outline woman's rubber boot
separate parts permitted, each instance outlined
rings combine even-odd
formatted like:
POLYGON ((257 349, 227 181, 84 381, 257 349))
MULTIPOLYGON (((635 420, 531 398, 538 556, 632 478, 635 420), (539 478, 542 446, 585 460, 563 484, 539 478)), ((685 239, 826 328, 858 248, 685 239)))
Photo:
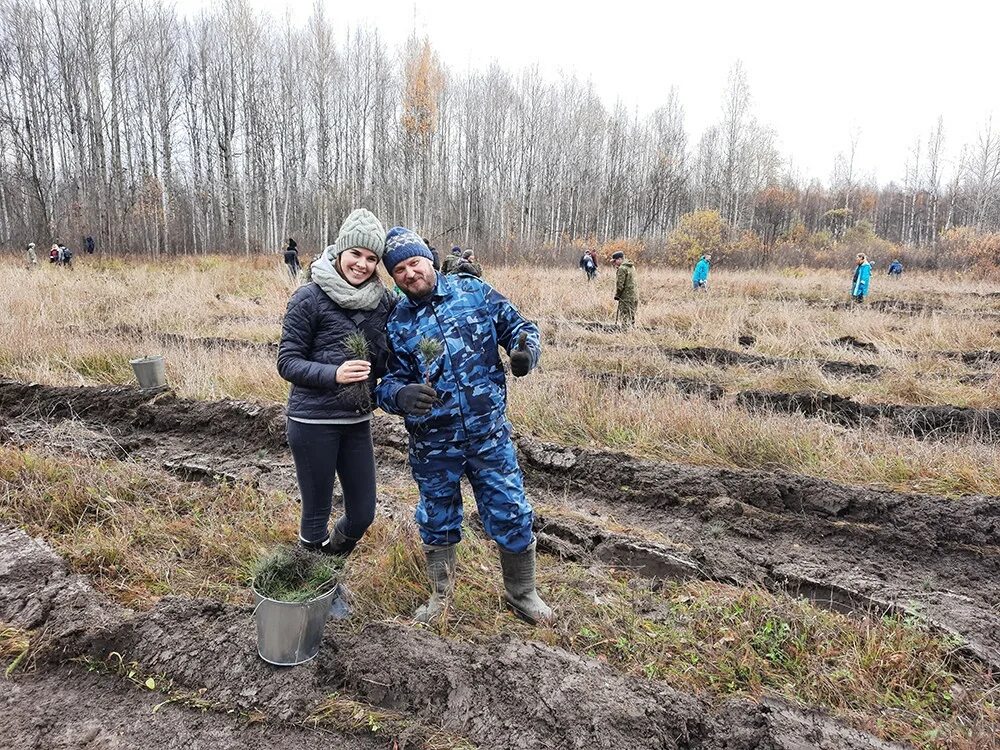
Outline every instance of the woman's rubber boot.
POLYGON ((427 602, 419 607, 414 614, 414 620, 424 624, 428 624, 438 619, 445 610, 450 599, 454 586, 456 563, 456 544, 442 546, 424 545, 423 549, 425 554, 428 576, 431 587, 431 594, 427 602))
POLYGON ((536 587, 536 540, 533 538, 529 546, 522 553, 513 553, 500 549, 507 605, 522 619, 532 624, 550 624, 554 618, 553 612, 539 596, 536 587))
POLYGON ((351 553, 356 546, 359 540, 354 540, 349 538, 341 532, 339 528, 335 526, 333 531, 324 540, 317 542, 307 542, 300 537, 299 542, 302 547, 308 550, 320 552, 324 554, 341 556, 345 557, 351 553))

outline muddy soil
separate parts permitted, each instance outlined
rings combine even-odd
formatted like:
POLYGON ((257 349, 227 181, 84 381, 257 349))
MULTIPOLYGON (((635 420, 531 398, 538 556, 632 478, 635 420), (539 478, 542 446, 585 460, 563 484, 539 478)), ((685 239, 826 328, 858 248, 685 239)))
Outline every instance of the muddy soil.
MULTIPOLYGON (((688 748, 740 750, 815 747, 855 749, 889 746, 820 714, 775 703, 760 705, 735 699, 716 706, 657 682, 626 677, 599 663, 542 644, 506 638, 479 644, 453 642, 416 627, 391 623, 371 623, 352 631, 329 624, 319 659, 294 669, 273 668, 257 658, 251 609, 204 600, 166 598, 148 612, 134 613, 107 600, 79 576, 71 575, 48 547, 17 530, 0 531, 0 620, 36 631, 30 672, 0 687, 19 738, 44 729, 50 738, 71 737, 71 747, 90 746, 76 740, 135 726, 145 718, 145 699, 122 700, 122 686, 111 678, 62 679, 71 658, 83 656, 106 661, 114 651, 141 676, 154 676, 177 695, 193 694, 220 711, 266 715, 266 725, 242 729, 249 748, 262 746, 260 736, 277 722, 304 722, 323 699, 335 692, 370 705, 400 713, 407 721, 399 747, 419 747, 430 727, 440 727, 483 748, 688 748), (106 716, 109 723, 83 725, 87 700, 98 706, 90 717, 106 716), (29 702, 48 678, 44 713, 29 702)), ((168 739, 205 717, 177 703, 163 738, 168 739)), ((366 748, 364 733, 336 746, 366 748)), ((291 732, 288 747, 300 746, 291 732)), ((215 729, 208 721, 205 741, 215 729)))
POLYGON ((518 444, 530 487, 550 489, 549 502, 567 504, 639 528, 654 529, 690 550, 690 560, 711 579, 738 582, 756 582, 774 589, 782 587, 843 611, 869 607, 917 612, 936 627, 967 638, 968 651, 1000 670, 1000 553, 1000 498, 972 496, 952 499, 858 487, 788 473, 694 467, 640 459, 624 454, 546 444, 522 435, 518 444))
POLYGON ((170 391, 153 393, 130 386, 54 387, 0 379, 0 440, 17 443, 39 443, 93 457, 138 458, 154 462, 184 479, 244 481, 265 483, 271 474, 292 466, 287 450, 283 409, 279 406, 236 401, 203 402, 179 398, 170 391))
POLYGON ((942 356, 958 359, 968 366, 988 366, 1000 364, 1000 351, 988 350, 977 350, 964 352, 960 351, 941 352, 942 356))
MULTIPOLYGON (((892 608, 919 613, 934 625, 967 639, 970 652, 1000 668, 1000 553, 1000 499, 983 497, 944 498, 849 486, 787 473, 694 467, 640 459, 624 454, 547 444, 521 434, 516 439, 530 492, 547 504, 614 517, 616 522, 660 532, 677 542, 681 549, 657 549, 654 556, 683 557, 704 577, 729 582, 753 582, 825 602, 839 609, 892 608)), ((0 439, 25 441, 50 440, 59 417, 63 426, 93 430, 134 459, 183 464, 206 477, 233 477, 294 493, 294 472, 285 446, 281 408, 253 406, 236 402, 192 402, 166 395, 152 396, 130 388, 57 388, 0 381, 0 439)), ((372 422, 381 473, 406 476, 407 435, 397 419, 379 416, 372 422)), ((587 545, 574 552, 633 567, 635 561, 651 559, 639 533, 629 544, 587 545)))
POLYGON ((861 340, 853 336, 842 336, 830 342, 833 345, 874 354, 878 354, 878 349, 875 344, 861 340))
POLYGON ((724 366, 781 367, 798 364, 817 364, 822 371, 833 376, 850 377, 873 377, 882 373, 884 368, 873 364, 823 360, 802 360, 788 359, 713 347, 696 346, 685 348, 660 348, 660 353, 667 358, 680 361, 706 363, 724 366))
POLYGON ((355 750, 384 750, 386 742, 358 735, 349 735, 328 728, 316 729, 281 722, 253 723, 238 715, 179 702, 162 705, 169 697, 120 679, 89 673, 82 666, 69 665, 0 681, 0 747, 10 750, 132 750, 136 748, 158 748, 164 750, 271 750, 275 749, 306 750, 326 746, 355 750))
POLYGON ((621 390, 632 390, 646 392, 679 392, 683 394, 701 396, 713 402, 722 399, 725 394, 724 388, 710 381, 691 378, 636 375, 621 373, 595 372, 586 372, 584 377, 621 390))
POLYGON ((844 396, 822 392, 805 392, 743 391, 737 395, 736 402, 746 409, 801 414, 811 417, 817 417, 848 427, 855 428, 881 425, 895 433, 920 439, 967 436, 993 441, 1000 437, 1000 409, 985 409, 948 406, 922 406, 876 403, 871 404, 861 403, 844 396))

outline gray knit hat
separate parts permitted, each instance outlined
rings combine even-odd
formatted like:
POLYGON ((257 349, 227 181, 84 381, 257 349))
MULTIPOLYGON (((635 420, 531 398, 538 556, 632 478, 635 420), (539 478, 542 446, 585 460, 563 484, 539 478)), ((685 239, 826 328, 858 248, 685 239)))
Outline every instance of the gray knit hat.
POLYGON ((342 224, 337 238, 332 248, 332 255, 336 257, 346 250, 352 248, 359 247, 368 249, 375 253, 380 260, 384 252, 386 235, 382 224, 376 216, 366 209, 358 208, 351 212, 342 224))

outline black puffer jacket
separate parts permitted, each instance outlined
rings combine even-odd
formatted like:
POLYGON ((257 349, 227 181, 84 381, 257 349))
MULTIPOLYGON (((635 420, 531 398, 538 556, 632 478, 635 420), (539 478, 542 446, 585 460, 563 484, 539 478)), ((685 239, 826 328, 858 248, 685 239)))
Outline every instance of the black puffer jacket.
MULTIPOLYGON (((299 288, 290 299, 284 319, 277 360, 278 371, 282 378, 292 383, 287 409, 287 415, 307 419, 341 419, 361 416, 372 409, 359 398, 357 385, 344 386, 336 382, 337 367, 345 361, 357 358, 346 349, 345 338, 359 329, 368 340, 372 369, 368 384, 370 392, 374 389, 377 379, 385 375, 388 357, 386 322, 397 300, 388 290, 378 307, 372 311, 352 310, 339 307, 316 283, 310 283, 299 288)), ((375 404, 373 395, 369 403, 375 404)))

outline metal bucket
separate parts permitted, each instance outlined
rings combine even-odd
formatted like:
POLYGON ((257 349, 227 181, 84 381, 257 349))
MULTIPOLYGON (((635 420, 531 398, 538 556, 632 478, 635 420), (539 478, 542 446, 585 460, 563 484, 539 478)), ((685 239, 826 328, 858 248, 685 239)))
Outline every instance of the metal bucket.
POLYGON ((268 663, 279 666, 295 666, 313 659, 319 652, 324 628, 332 603, 341 590, 338 583, 324 594, 307 602, 297 603, 282 602, 262 596, 253 585, 258 649, 259 656, 268 663))
POLYGON ((145 390, 164 388, 166 383, 164 360, 160 354, 132 360, 130 362, 140 387, 145 390))

